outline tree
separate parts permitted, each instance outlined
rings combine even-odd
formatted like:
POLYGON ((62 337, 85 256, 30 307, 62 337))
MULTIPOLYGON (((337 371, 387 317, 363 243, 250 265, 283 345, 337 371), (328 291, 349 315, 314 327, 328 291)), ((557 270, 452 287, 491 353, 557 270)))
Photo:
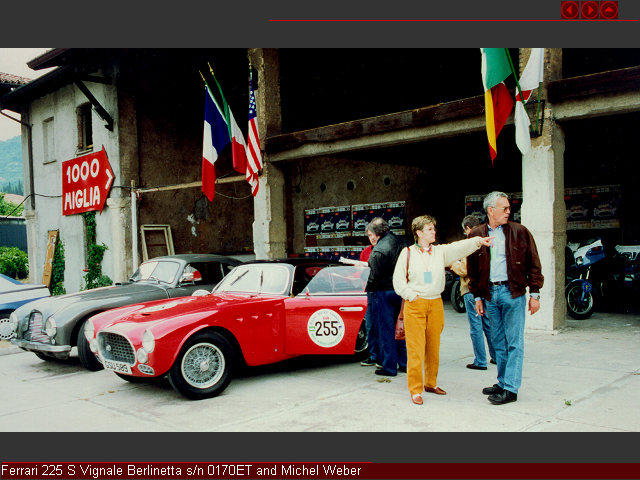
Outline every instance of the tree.
POLYGON ((9 215, 12 216, 21 216, 25 207, 22 205, 19 206, 15 204, 4 199, 6 193, 0 193, 0 215, 5 216, 9 215))

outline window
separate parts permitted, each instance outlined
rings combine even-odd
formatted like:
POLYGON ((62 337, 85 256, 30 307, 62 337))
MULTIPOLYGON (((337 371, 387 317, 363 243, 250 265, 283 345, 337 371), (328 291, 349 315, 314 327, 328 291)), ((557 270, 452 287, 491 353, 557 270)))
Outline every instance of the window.
POLYGON ((53 116, 44 120, 43 125, 43 163, 48 163, 55 162, 55 146, 54 125, 54 121, 53 116))
POLYGON ((77 112, 78 134, 78 142, 77 147, 79 151, 91 150, 93 147, 92 124, 92 109, 91 104, 87 103, 78 107, 77 112))

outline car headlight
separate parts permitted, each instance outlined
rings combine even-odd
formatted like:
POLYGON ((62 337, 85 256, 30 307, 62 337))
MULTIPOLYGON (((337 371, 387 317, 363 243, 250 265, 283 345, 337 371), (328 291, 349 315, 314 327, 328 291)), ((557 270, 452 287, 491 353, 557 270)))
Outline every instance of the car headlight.
MULTIPOLYGON (((142 346, 146 352, 147 353, 152 353, 155 347, 155 339, 152 333, 148 328, 147 330, 145 330, 142 336, 142 346)), ((145 362, 140 362, 143 363, 145 362)))
POLYGON ((11 329, 15 332, 17 332, 19 322, 17 316, 14 311, 10 314, 9 321, 11 329))
POLYGON ((57 326, 55 320, 53 316, 50 316, 46 321, 45 323, 44 330, 47 335, 52 338, 54 337, 57 331, 57 326))
POLYGON ((140 348, 137 352, 137 359, 139 363, 144 364, 148 361, 148 355, 144 348, 140 348))
POLYGON ((95 327, 93 322, 90 318, 85 322, 84 329, 84 334, 87 341, 91 343, 91 342, 94 337, 95 331, 95 327))

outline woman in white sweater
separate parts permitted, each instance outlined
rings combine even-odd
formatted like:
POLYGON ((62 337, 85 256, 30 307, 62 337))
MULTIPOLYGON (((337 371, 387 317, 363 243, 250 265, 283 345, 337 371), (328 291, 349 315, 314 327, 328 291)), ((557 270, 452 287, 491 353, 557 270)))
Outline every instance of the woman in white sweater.
POLYGON ((404 299, 404 321, 408 361, 407 366, 408 387, 414 404, 422 405, 423 401, 421 394, 423 389, 427 392, 442 395, 447 393, 437 385, 439 362, 440 335, 444 326, 444 314, 441 294, 445 286, 445 268, 455 261, 469 255, 479 249, 481 245, 490 246, 492 237, 474 237, 449 244, 439 245, 432 245, 436 236, 436 220, 427 214, 413 219, 412 230, 416 243, 402 250, 395 267, 393 279, 393 285, 396 293, 404 299))

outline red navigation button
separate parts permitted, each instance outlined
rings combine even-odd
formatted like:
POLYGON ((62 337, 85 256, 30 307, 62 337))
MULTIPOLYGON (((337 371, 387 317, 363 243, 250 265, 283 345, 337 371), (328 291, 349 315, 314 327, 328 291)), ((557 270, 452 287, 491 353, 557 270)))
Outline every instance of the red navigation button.
POLYGON ((618 1, 602 1, 600 5, 600 14, 601 18, 609 20, 616 19, 618 18, 618 1))
POLYGON ((561 1, 561 19, 577 19, 579 15, 580 10, 578 1, 561 1))
POLYGON ((581 18, 589 20, 597 19, 599 15, 599 2, 590 0, 591 1, 581 1, 581 18))

